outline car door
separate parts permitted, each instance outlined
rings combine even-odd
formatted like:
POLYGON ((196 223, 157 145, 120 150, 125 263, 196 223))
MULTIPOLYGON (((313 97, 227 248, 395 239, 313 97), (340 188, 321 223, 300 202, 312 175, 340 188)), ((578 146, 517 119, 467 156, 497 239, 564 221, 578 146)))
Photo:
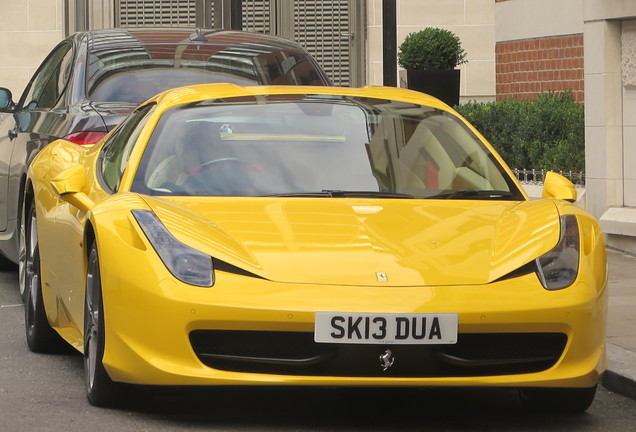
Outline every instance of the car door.
MULTIPOLYGON (((16 238, 17 224, 22 192, 21 187, 28 164, 40 149, 58 136, 61 123, 67 115, 68 110, 62 96, 69 80, 72 69, 73 52, 71 43, 66 41, 56 47, 43 62, 26 88, 13 114, 7 117, 0 127, 0 231, 7 232, 6 238, 16 238)), ((10 256, 18 253, 3 243, 2 248, 4 253, 14 260, 18 258, 10 256)), ((13 246, 17 250, 17 240, 13 246)))

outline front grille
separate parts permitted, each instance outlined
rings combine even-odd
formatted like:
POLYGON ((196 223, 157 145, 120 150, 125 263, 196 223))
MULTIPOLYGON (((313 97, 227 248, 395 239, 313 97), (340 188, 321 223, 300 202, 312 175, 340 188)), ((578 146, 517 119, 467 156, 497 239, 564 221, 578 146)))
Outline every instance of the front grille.
POLYGON ((214 369, 239 372, 292 375, 356 377, 457 377, 484 376, 531 373, 545 370, 553 366, 560 357, 567 342, 567 335, 559 333, 507 333, 459 334, 457 345, 382 345, 332 344, 314 343, 313 333, 305 332, 238 331, 230 330, 197 330, 190 333, 191 344, 199 359, 206 365, 214 369), (385 371, 381 367, 379 358, 387 349, 391 350, 395 360, 392 367, 385 371))

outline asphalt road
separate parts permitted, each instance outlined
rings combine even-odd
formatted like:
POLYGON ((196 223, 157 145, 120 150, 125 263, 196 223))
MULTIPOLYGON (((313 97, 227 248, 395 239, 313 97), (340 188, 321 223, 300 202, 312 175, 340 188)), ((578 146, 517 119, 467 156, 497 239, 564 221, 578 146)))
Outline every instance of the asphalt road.
POLYGON ((521 407, 514 391, 476 389, 460 390, 347 389, 329 388, 151 389, 129 406, 119 409, 102 409, 89 406, 84 394, 82 360, 80 354, 52 355, 37 355, 29 352, 24 339, 23 308, 17 290, 17 273, 13 270, 0 273, 0 431, 14 432, 63 431, 73 432, 166 431, 442 431, 636 431, 636 401, 600 389, 594 404, 586 413, 578 415, 541 414, 528 411, 521 407))

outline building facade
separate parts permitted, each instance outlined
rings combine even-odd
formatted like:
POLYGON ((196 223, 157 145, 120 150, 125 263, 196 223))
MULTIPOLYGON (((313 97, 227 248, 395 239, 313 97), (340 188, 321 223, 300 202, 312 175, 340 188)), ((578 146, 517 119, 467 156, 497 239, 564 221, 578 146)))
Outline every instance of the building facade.
POLYGON ((541 93, 556 91, 570 91, 574 99, 580 102, 584 101, 584 51, 583 22, 583 0, 497 0, 495 9, 496 15, 496 99, 513 98, 534 99, 541 93))
MULTIPOLYGON (((66 35, 78 30, 125 26, 168 26, 236 28, 232 15, 236 1, 230 0, 26 0, 19 2, 0 0, 0 7, 16 20, 6 20, 12 24, 0 24, 0 65, 0 84, 19 94, 44 55, 66 35), (12 58, 14 46, 23 46, 19 62, 12 58)), ((382 85, 382 47, 382 0, 240 0, 242 18, 239 24, 242 29, 270 33, 293 39, 305 46, 322 63, 336 85, 382 85)), ((394 0, 397 18, 397 40, 393 42, 399 44, 408 33, 430 26, 443 27, 453 31, 459 36, 468 55, 469 62, 462 66, 461 100, 493 100, 495 96, 495 8, 494 0, 394 0)))
POLYGON ((496 32, 496 97, 535 97, 538 92, 570 90, 575 98, 585 104, 586 178, 585 208, 600 220, 609 245, 636 254, 636 2, 632 0, 496 0, 495 10, 496 32))
POLYGON ((632 0, 584 0, 584 9, 586 144, 587 208, 600 219, 609 245, 636 254, 636 3, 632 0))
MULTIPOLYGON (((409 33, 418 31, 430 26, 443 28, 454 32, 460 39, 467 54, 467 63, 460 66, 461 72, 460 94, 462 101, 489 101, 495 99, 495 0, 396 0, 396 42, 398 46, 409 33)), ((367 0, 367 73, 366 82, 371 85, 383 85, 383 17, 382 10, 383 0, 367 0)))
POLYGON ((65 12, 63 0, 23 0, 19 1, 7 0, 0 0, 0 10, 2 10, 3 18, 0 22, 0 86, 9 88, 14 94, 14 98, 18 98, 24 87, 42 60, 55 45, 65 37, 65 12))

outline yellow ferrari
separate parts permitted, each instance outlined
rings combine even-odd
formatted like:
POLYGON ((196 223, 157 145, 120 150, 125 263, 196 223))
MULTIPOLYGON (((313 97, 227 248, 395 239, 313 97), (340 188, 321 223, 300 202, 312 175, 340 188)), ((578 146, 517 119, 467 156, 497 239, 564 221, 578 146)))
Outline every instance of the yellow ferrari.
POLYGON ((103 140, 90 147, 59 140, 47 146, 29 166, 23 224, 27 247, 25 325, 30 350, 46 353, 67 342, 84 354, 87 398, 94 405, 115 404, 130 385, 300 385, 307 386, 512 387, 520 389, 521 400, 534 407, 582 412, 592 403, 600 376, 605 369, 606 265, 603 235, 596 220, 573 203, 577 192, 568 180, 552 172, 546 177, 542 199, 530 200, 501 158, 475 129, 450 108, 432 97, 396 88, 242 87, 230 84, 212 84, 171 89, 142 104, 103 140))

